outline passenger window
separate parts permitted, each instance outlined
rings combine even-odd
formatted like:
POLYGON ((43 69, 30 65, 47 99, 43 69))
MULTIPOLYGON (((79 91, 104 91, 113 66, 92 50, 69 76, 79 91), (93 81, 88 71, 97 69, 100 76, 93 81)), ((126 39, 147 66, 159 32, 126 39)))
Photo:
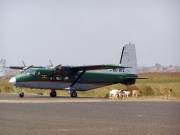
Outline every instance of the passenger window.
POLYGON ((31 73, 32 75, 36 75, 34 74, 36 73, 33 69, 31 73))
POLYGON ((69 78, 70 77, 66 76, 65 75, 64 80, 69 80, 69 78))
POLYGON ((60 76, 56 76, 56 80, 62 80, 62 77, 60 76))
POLYGON ((25 74, 35 75, 36 72, 33 70, 29 69, 25 71, 25 74))

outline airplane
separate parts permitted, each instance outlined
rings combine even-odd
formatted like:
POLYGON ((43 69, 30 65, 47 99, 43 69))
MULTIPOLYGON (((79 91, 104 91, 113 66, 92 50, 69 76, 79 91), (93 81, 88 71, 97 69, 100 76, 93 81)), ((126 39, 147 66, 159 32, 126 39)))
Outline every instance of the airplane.
POLYGON ((98 65, 76 66, 65 66, 59 65, 55 67, 47 68, 30 67, 25 70, 25 72, 19 75, 13 77, 8 81, 12 84, 17 87, 20 87, 19 97, 24 97, 24 92, 23 94, 22 89, 23 87, 27 88, 44 89, 51 89, 50 96, 52 97, 56 97, 56 90, 68 90, 70 94, 71 97, 77 97, 77 92, 75 91, 86 91, 105 86, 119 83, 127 85, 135 84, 137 78, 138 79, 147 79, 143 77, 138 77, 137 66, 137 60, 136 55, 135 44, 132 44, 128 43, 130 44, 125 44, 122 50, 122 51, 119 64, 104 64, 98 65), (102 70, 106 70, 106 72, 104 71, 100 71, 102 70), (97 70, 96 72, 93 70, 97 70))
POLYGON ((6 64, 6 60, 5 59, 1 59, 0 64, 0 77, 4 77, 5 75, 5 69, 4 68, 6 64))

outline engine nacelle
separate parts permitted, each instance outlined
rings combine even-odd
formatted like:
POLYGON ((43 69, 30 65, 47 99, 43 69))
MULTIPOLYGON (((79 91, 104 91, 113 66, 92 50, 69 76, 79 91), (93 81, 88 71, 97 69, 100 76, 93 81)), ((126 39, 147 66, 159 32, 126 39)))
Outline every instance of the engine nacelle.
POLYGON ((65 76, 73 75, 75 72, 73 72, 71 68, 68 66, 60 66, 56 68, 55 73, 55 74, 65 76))

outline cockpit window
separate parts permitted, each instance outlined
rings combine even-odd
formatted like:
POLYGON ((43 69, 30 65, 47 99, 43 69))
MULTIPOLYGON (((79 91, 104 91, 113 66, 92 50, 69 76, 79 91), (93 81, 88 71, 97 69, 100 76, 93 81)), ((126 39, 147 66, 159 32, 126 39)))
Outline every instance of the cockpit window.
POLYGON ((25 72, 25 74, 28 74, 35 75, 36 72, 35 71, 31 69, 27 69, 25 72))
POLYGON ((36 75, 40 76, 38 75, 40 75, 42 74, 38 71, 37 70, 36 75))

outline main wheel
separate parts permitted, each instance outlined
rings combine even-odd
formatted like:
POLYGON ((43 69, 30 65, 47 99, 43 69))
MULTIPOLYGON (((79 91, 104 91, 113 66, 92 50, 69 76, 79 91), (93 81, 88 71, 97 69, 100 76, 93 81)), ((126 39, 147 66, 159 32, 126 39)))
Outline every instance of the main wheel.
POLYGON ((77 97, 77 92, 75 91, 71 91, 70 94, 71 97, 77 97))
POLYGON ((55 90, 51 90, 50 95, 52 97, 56 97, 56 95, 57 95, 55 90))
POLYGON ((23 98, 24 97, 24 93, 23 92, 19 92, 19 97, 23 98))

